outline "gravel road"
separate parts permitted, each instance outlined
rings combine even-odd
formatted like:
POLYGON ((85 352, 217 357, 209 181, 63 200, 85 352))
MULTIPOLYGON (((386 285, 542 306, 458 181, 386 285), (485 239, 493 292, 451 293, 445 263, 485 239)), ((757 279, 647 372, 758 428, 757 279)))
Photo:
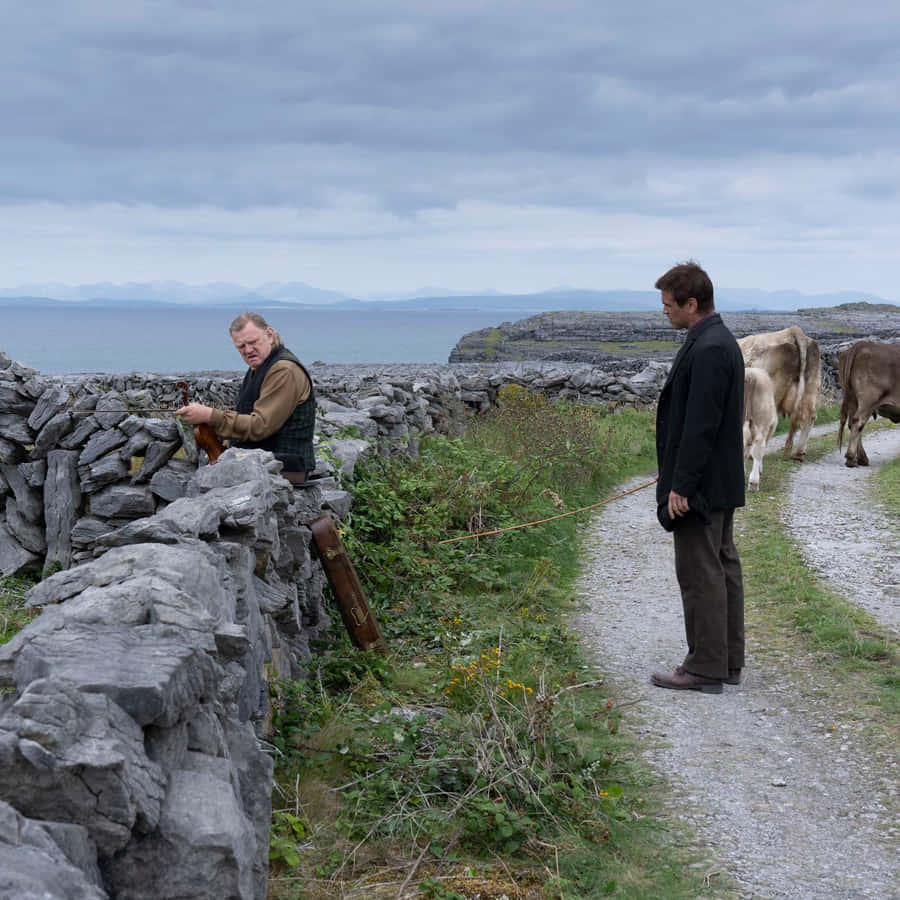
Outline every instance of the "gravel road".
MULTIPOLYGON (((748 637, 748 659, 744 682, 718 695, 663 690, 648 684, 649 672, 680 664, 686 649, 671 539, 656 522, 652 487, 607 505, 584 529, 585 566, 577 588, 580 605, 576 623, 595 662, 623 701, 635 700, 622 723, 640 738, 648 762, 671 787, 668 814, 685 825, 685 843, 698 842, 716 861, 711 869, 732 876, 745 898, 813 900, 883 900, 900 897, 898 760, 896 752, 866 738, 863 725, 819 678, 813 660, 800 656, 786 666, 748 637)), ((900 455, 900 427, 864 440, 873 464, 869 469, 846 470, 838 453, 797 467, 786 525, 806 546, 810 566, 833 581, 839 592, 888 624, 896 627, 899 609, 896 536, 887 532, 885 514, 874 511, 862 488, 879 461, 900 455)), ((739 513, 735 528, 740 549, 739 513)))
POLYGON ((871 488, 871 473, 883 462, 900 456, 900 428, 895 427, 877 432, 863 431, 863 443, 870 458, 869 468, 847 468, 843 463, 843 451, 837 449, 813 465, 801 465, 792 480, 790 504, 781 517, 791 533, 802 545, 807 564, 854 602, 896 632, 900 632, 900 548, 896 536, 897 521, 892 530, 887 511, 877 507, 875 493, 871 488))

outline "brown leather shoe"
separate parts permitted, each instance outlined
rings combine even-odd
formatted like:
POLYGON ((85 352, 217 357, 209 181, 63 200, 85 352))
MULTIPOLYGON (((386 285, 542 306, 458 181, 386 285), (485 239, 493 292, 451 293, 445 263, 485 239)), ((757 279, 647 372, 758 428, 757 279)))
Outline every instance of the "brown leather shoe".
POLYGON ((653 673, 650 679, 653 684, 660 687, 679 690, 695 690, 705 693, 723 693, 722 679, 712 679, 690 673, 678 666, 672 674, 653 673))
POLYGON ((735 685, 740 684, 742 679, 742 670, 739 668, 728 670, 728 677, 724 679, 724 684, 735 685))

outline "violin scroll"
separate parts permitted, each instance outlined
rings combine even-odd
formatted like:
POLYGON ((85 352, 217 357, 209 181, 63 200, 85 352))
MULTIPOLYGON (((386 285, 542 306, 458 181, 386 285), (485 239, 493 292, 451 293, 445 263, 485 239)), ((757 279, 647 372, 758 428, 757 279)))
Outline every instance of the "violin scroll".
MULTIPOLYGON (((207 454, 210 465, 214 464, 225 449, 219 440, 213 428, 208 423, 202 423, 193 426, 194 439, 197 443, 207 454)), ((186 381, 178 381, 177 385, 182 391, 183 406, 190 403, 190 395, 189 386, 186 381)))

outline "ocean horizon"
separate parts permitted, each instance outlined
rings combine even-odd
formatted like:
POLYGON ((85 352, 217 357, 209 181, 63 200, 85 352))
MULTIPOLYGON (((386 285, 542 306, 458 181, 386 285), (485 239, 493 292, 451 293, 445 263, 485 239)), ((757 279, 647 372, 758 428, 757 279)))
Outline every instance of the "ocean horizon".
MULTIPOLYGON (((243 362, 231 343, 227 328, 239 311, 232 307, 169 306, 164 308, 60 306, 51 308, 10 306, 3 307, 0 349, 12 359, 50 375, 89 373, 124 374, 134 372, 173 374, 202 371, 243 371, 243 362)), ((317 362, 332 364, 446 363, 453 346, 468 332, 533 315, 535 311, 441 310, 367 310, 287 309, 260 310, 288 346, 307 366, 317 362)))

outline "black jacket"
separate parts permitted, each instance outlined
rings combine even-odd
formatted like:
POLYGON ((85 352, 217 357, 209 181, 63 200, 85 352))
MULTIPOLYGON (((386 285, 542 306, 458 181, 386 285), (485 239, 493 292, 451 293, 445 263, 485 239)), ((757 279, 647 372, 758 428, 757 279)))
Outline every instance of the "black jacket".
POLYGON ((732 509, 744 505, 743 407, 744 363, 737 341, 715 312, 694 326, 676 357, 657 402, 656 437, 659 478, 657 489, 658 514, 662 525, 671 531, 672 525, 667 512, 668 494, 672 490, 686 497, 693 512, 705 519, 710 510, 732 509))

